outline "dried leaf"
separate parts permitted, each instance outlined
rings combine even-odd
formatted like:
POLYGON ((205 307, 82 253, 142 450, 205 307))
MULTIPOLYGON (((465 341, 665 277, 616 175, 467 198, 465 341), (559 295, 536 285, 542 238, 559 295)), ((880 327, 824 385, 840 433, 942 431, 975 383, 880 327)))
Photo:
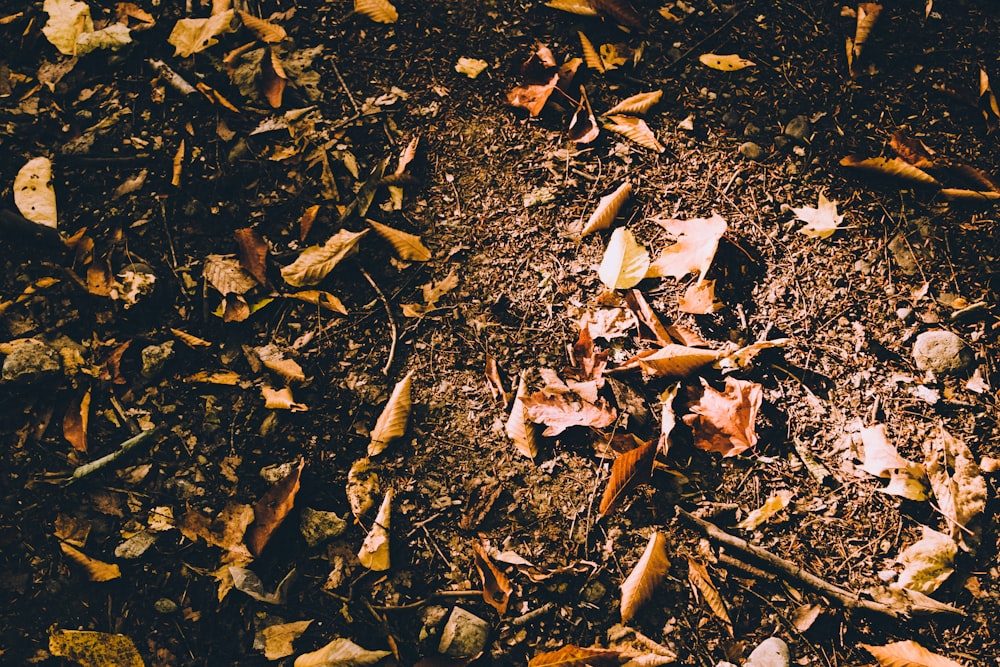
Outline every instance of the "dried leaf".
POLYGON ((267 244, 254 229, 249 227, 237 229, 234 234, 239 250, 239 264, 256 279, 258 283, 263 284, 267 283, 266 272, 266 262, 268 250, 267 244))
POLYGON ((756 342, 738 349, 723 358, 716 364, 718 368, 726 370, 729 369, 747 369, 758 355, 763 350, 781 347, 789 343, 791 338, 778 338, 780 339, 765 340, 756 342))
POLYGON ((377 499, 382 493, 380 480, 378 474, 369 458, 365 457, 354 462, 349 470, 346 488, 346 494, 353 514, 359 520, 369 513, 374 507, 377 499))
POLYGON ((657 447, 657 441, 653 440, 645 441, 637 441, 635 447, 617 457, 612 466, 611 475, 600 502, 599 511, 602 516, 606 516, 613 508, 617 506, 625 495, 640 485, 647 483, 652 478, 653 463, 657 447))
POLYGON ((507 101, 510 106, 527 109, 530 116, 538 116, 560 80, 560 73, 553 73, 547 83, 537 84, 522 84, 510 90, 507 94, 507 101))
POLYGON ((304 290, 296 292, 283 295, 287 298, 298 300, 315 305, 328 311, 344 315, 348 315, 348 311, 339 298, 329 292, 318 290, 304 290))
POLYGON ((892 135, 890 141, 890 146, 897 154, 901 158, 913 166, 923 169, 931 168, 932 170, 936 165, 932 153, 921 141, 910 137, 902 130, 897 130, 892 135))
POLYGON ((583 648, 572 645, 567 645, 554 652, 547 652, 538 654, 528 662, 528 667, 618 667, 620 652, 594 648, 583 648))
POLYGON ((398 19, 398 13, 394 5, 387 0, 354 0, 354 11, 367 17, 376 22, 383 23, 395 23, 398 19))
POLYGON ((597 16, 597 11, 589 0, 549 0, 545 5, 551 8, 583 16, 597 16))
POLYGON ((268 45, 260 64, 260 85, 265 98, 273 109, 281 108, 283 100, 283 94, 288 83, 288 79, 278 54, 268 45))
POLYGON ((286 282, 292 286, 299 287, 316 284, 323 280, 333 269, 338 263, 355 252, 359 241, 369 231, 353 232, 343 229, 327 240, 322 246, 313 246, 304 250, 293 263, 281 269, 281 273, 286 282))
POLYGON ((925 467, 931 487, 937 500, 937 508, 948 521, 948 533, 964 550, 974 551, 980 541, 982 527, 978 520, 985 512, 988 494, 987 484, 976 460, 967 445, 949 434, 943 427, 939 427, 934 438, 925 444, 925 467))
POLYGON ((625 181, 613 192, 601 198, 597 207, 583 226, 579 234, 581 238, 597 231, 609 228, 619 213, 622 207, 631 196, 633 190, 630 181, 625 181))
POLYGON ((201 371, 185 378, 184 382, 191 382, 231 386, 237 385, 241 380, 240 376, 237 372, 225 370, 215 372, 201 371))
POLYGON ((1000 192, 994 191, 982 191, 952 188, 943 188, 940 192, 942 196, 951 201, 960 201, 968 203, 978 202, 984 204, 989 204, 1000 200, 1000 192))
POLYGON ((345 638, 337 638, 318 650, 299 656, 294 662, 294 667, 364 667, 373 666, 383 659, 391 655, 391 651, 369 651, 345 638))
POLYGON ((54 656, 64 657, 84 667, 145 667, 144 662, 132 639, 125 635, 91 631, 69 630, 60 630, 53 627, 50 631, 48 651, 54 656))
POLYGON ((645 31, 647 27, 641 16, 637 13, 628 0, 590 0, 590 2, 600 15, 610 18, 623 27, 639 31, 645 31))
POLYGON ((104 562, 88 556, 73 546, 65 542, 60 542, 60 547, 64 554, 74 561, 86 571, 89 580, 95 582, 102 582, 117 579, 121 577, 121 572, 118 565, 104 562))
POLYGON ((177 49, 174 55, 185 58, 202 51, 218 43, 216 37, 224 33, 232 32, 231 24, 235 16, 235 11, 231 9, 206 18, 191 18, 178 20, 167 41, 177 49))
POLYGON ((849 70, 852 76, 858 74, 857 61, 860 56, 874 26, 880 14, 882 8, 881 4, 870 2, 860 2, 857 10, 856 29, 854 39, 848 39, 847 53, 849 70))
POLYGON ((995 131, 1000 123, 1000 105, 995 94, 992 90, 989 77, 986 71, 981 68, 979 74, 979 106, 986 123, 988 132, 995 131))
POLYGON ((484 547, 477 541, 472 543, 474 554, 475 564, 483 583, 483 595, 485 602, 494 607, 501 616, 506 614, 512 591, 512 586, 507 576, 494 565, 484 547))
POLYGON ((408 317, 421 317, 436 307, 437 303, 443 296, 457 287, 459 283, 457 269, 453 268, 446 277, 437 283, 431 282, 422 286, 422 293, 425 303, 424 305, 418 304, 402 304, 401 307, 404 315, 408 317))
POLYGON ((639 145, 662 154, 666 149, 657 139, 655 135, 644 120, 630 116, 618 115, 611 115, 607 117, 608 122, 604 124, 604 128, 622 135, 639 145))
POLYGON ((692 283, 678 299, 678 307, 683 312, 694 314, 709 314, 717 312, 725 307, 715 294, 716 280, 702 280, 692 283))
POLYGON ((734 71, 757 66, 754 62, 743 58, 736 54, 724 55, 720 55, 709 53, 699 55, 699 61, 704 65, 713 69, 724 71, 734 71))
POLYGON ((244 26, 250 30, 255 35, 258 40, 270 44, 280 43, 287 38, 287 34, 283 27, 253 15, 241 10, 237 10, 237 13, 241 19, 244 26))
POLYGON ((883 176, 895 178, 922 185, 940 187, 940 183, 931 175, 899 158, 861 158, 853 155, 842 158, 840 162, 841 166, 883 176))
POLYGON ((357 557, 363 566, 373 571, 384 571, 390 568, 389 535, 391 508, 393 493, 391 489, 386 493, 372 527, 366 537, 357 557))
POLYGON ((216 517, 208 517, 200 512, 193 510, 182 515, 177 523, 177 527, 185 538, 195 542, 199 537, 208 544, 229 551, 236 549, 242 544, 247 528, 254 520, 254 509, 249 505, 230 502, 216 517))
POLYGON ((86 3, 73 0, 45 0, 43 10, 50 16, 41 30, 49 42, 65 55, 74 56, 78 55, 77 48, 79 40, 84 34, 94 32, 94 27, 89 8, 86 3))
POLYGON ((879 492, 909 499, 920 503, 928 499, 929 484, 924 466, 917 464, 912 464, 904 468, 891 470, 889 485, 878 490, 879 492))
POLYGON ((169 331, 184 344, 193 349, 200 347, 209 347, 213 344, 206 340, 179 329, 170 328, 169 331))
POLYGON ((779 490, 769 496, 762 506, 750 512, 743 520, 739 522, 738 527, 744 530, 756 530, 758 527, 788 506, 795 493, 789 490, 779 490))
POLYGON ((524 373, 522 373, 519 380, 519 384, 505 427, 505 432, 520 453, 533 460, 538 455, 537 430, 535 424, 530 422, 523 402, 527 395, 524 373))
POLYGON ((922 538, 902 551, 896 560, 904 567, 893 587, 906 589, 929 595, 935 592, 954 572, 954 561, 958 551, 958 546, 950 536, 933 530, 923 525, 922 538))
POLYGON ((506 389, 506 376, 493 356, 487 352, 485 360, 485 376, 487 380, 487 386, 492 396, 505 408, 509 406, 513 398, 512 393, 506 389))
POLYGON ((206 259, 203 271, 203 277, 211 286, 224 295, 234 294, 243 295, 256 287, 258 283, 254 277, 242 267, 240 260, 232 255, 209 255, 206 259))
POLYGON ((702 597, 712 611, 726 626, 731 636, 733 635, 733 627, 726 607, 705 566, 688 556, 688 580, 695 589, 700 592, 702 597))
POLYGON ((296 361, 286 358, 283 350, 275 345, 272 344, 255 348, 254 349, 264 366, 281 377, 286 382, 304 382, 306 377, 302 368, 296 361))
MULTIPOLYGON (((625 303, 634 314, 641 324, 645 326, 653 335, 653 341, 658 345, 666 345, 672 343, 672 337, 668 332, 668 327, 665 327, 639 290, 631 289, 625 293, 625 303)), ((643 337, 648 339, 648 335, 643 337)))
POLYGON ((227 570, 235 588, 241 592, 262 603, 278 605, 286 604, 291 585, 297 577, 297 571, 293 569, 279 582, 273 591, 268 591, 259 577, 251 570, 238 566, 228 566, 227 570))
POLYGON ((419 236, 404 232, 372 220, 368 219, 366 221, 379 235, 393 246, 399 258, 403 260, 423 262, 431 259, 431 252, 423 245, 419 236))
POLYGON ((661 585, 669 572, 670 564, 666 550, 666 538, 661 532, 657 531, 652 534, 643 554, 621 586, 621 601, 620 610, 623 623, 628 623, 639 609, 653 598, 657 588, 661 585))
POLYGON ((843 222, 844 216, 837 213, 837 202, 828 200, 823 192, 819 193, 818 207, 801 207, 792 209, 798 219, 807 223, 798 232, 811 237, 823 239, 830 237, 840 228, 840 224, 843 222))
POLYGON ((38 157, 30 160, 20 169, 15 177, 13 188, 14 200, 16 206, 23 217, 31 221, 53 229, 57 227, 57 212, 55 191, 52 182, 52 163, 47 157, 38 157))
POLYGON ((583 58, 587 67, 603 74, 606 70, 605 63, 596 49, 591 42, 582 31, 578 31, 583 53, 583 58))
POLYGON ((725 457, 735 456, 754 447, 758 439, 755 429, 756 418, 762 402, 763 391, 761 384, 725 377, 725 392, 718 392, 703 379, 704 394, 690 409, 691 414, 685 415, 683 421, 692 428, 695 446, 703 450, 720 452, 725 457))
POLYGON ((314 205, 307 208, 303 213, 299 221, 299 240, 304 242, 315 221, 320 209, 320 205, 314 205))
MULTIPOLYGON (((295 652, 291 644, 302 635, 313 621, 308 620, 276 624, 267 627, 257 633, 257 638, 262 645, 265 658, 272 661, 291 655, 295 652)), ((255 648, 257 643, 255 640, 255 648)))
POLYGON ((411 370, 396 384, 371 433, 371 440, 368 446, 368 456, 375 456, 382 453, 391 441, 403 435, 406 430, 411 407, 411 383, 413 371, 411 370))
POLYGON ((705 277, 716 254, 719 242, 727 230, 728 226, 725 220, 716 213, 710 219, 698 218, 686 220, 668 219, 656 220, 674 239, 674 243, 664 249, 656 260, 651 263, 647 277, 672 277, 679 280, 690 273, 697 273, 699 280, 705 277))
POLYGON ((913 465, 910 461, 900 456, 895 447, 888 442, 886 426, 882 424, 877 424, 871 427, 862 427, 860 437, 864 450, 862 469, 872 475, 883 478, 888 478, 893 469, 906 469, 913 465))
POLYGON ((585 88, 580 85, 581 96, 577 108, 569 123, 567 134, 570 140, 578 144, 587 144, 595 140, 600 135, 600 130, 586 94, 585 88))
POLYGON ((91 391, 89 387, 85 392, 75 397, 67 408, 63 421, 63 427, 64 437, 77 452, 88 452, 87 435, 91 397, 91 391))
POLYGON ((304 404, 295 402, 291 388, 285 387, 278 389, 264 384, 261 389, 263 398, 265 399, 265 408, 269 409, 288 410, 294 412, 299 412, 308 411, 308 406, 304 404))
POLYGON ((643 246, 636 242, 634 237, 628 229, 619 228, 613 231, 598 271, 601 280, 609 289, 627 289, 635 286, 645 277, 649 267, 649 255, 643 246))
POLYGON ((640 115, 645 114, 648 110, 662 99, 663 91, 658 90, 650 92, 637 94, 623 100, 606 112, 605 115, 624 114, 640 115))
POLYGON ((547 428, 541 433, 547 437, 552 437, 573 426, 585 426, 593 428, 604 428, 614 423, 617 417, 616 411, 601 397, 595 402, 587 401, 572 392, 553 395, 542 390, 522 399, 527 416, 536 424, 545 424, 547 428))
POLYGON ((299 461, 295 468, 282 479, 271 487, 257 502, 254 507, 255 521, 249 527, 246 533, 246 544, 251 553, 255 556, 259 556, 270 540, 275 531, 279 528, 293 508, 295 499, 300 487, 301 474, 305 464, 304 459, 299 461))
POLYGON ((880 646, 875 646, 863 643, 858 644, 875 657, 881 667, 964 667, 962 664, 945 657, 933 653, 914 641, 908 640, 880 646))
POLYGON ((651 376, 681 379, 688 377, 700 368, 711 364, 728 355, 727 349, 715 350, 691 347, 669 343, 656 350, 645 350, 625 362, 618 369, 638 368, 651 376))

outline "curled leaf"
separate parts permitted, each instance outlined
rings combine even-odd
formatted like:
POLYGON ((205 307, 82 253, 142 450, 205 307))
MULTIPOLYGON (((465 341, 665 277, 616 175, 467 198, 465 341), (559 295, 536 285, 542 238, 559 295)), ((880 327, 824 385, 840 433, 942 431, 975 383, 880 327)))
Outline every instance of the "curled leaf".
POLYGON ((715 350, 667 343, 657 350, 645 350, 625 362, 618 368, 623 369, 638 368, 652 376, 679 379, 687 378, 700 368, 714 363, 728 355, 727 349, 715 350))
POLYGON ((961 663, 931 652, 913 640, 908 640, 880 646, 876 646, 863 643, 859 645, 874 656, 881 667, 964 667, 961 663))
POLYGON ((265 385, 261 387, 263 397, 265 400, 265 408, 269 409, 288 410, 294 412, 308 411, 308 405, 295 402, 292 393, 291 388, 285 387, 278 389, 265 385))
POLYGON ((623 623, 628 623, 642 606, 651 600, 656 590, 665 579, 669 571, 670 565, 666 550, 666 537, 657 530, 651 536, 643 554, 621 586, 622 595, 620 609, 623 623))
POLYGON ((795 493, 789 490, 781 490, 771 494, 761 507, 753 510, 738 524, 738 527, 745 530, 754 530, 767 521, 779 512, 786 509, 795 493))
POLYGON ((60 542, 60 547, 64 554, 70 558, 86 571, 89 580, 95 582, 103 582, 121 578, 121 571, 118 565, 101 561, 86 555, 81 551, 73 546, 65 542, 60 542))
POLYGON ((603 74, 606 70, 605 63, 592 43, 582 31, 578 31, 579 36, 583 53, 583 59, 587 67, 603 74))
POLYGON ((629 492, 638 486, 647 482, 651 479, 654 459, 657 448, 657 440, 637 441, 635 447, 619 455, 612 465, 611 475, 601 499, 599 511, 602 516, 607 515, 622 499, 629 492))
POLYGON ((384 650, 378 651, 369 651, 345 638, 337 638, 321 648, 315 651, 301 655, 294 662, 294 667, 363 667, 374 666, 384 658, 392 655, 391 651, 384 650))
POLYGON ((375 456, 382 453, 391 441, 403 435, 406 430, 411 407, 411 388, 413 371, 411 370, 396 384, 371 433, 371 438, 368 448, 368 456, 375 456))
POLYGON ((649 109, 660 101, 663 94, 662 90, 655 91, 634 95, 623 100, 606 112, 605 115, 622 114, 629 114, 638 115, 645 114, 649 109))
POLYGON ((939 427, 934 438, 925 445, 925 464, 927 475, 936 498, 939 511, 948 519, 950 536, 965 550, 972 551, 979 544, 982 528, 978 521, 986 510, 988 493, 986 481, 974 456, 966 444, 950 435, 943 427, 939 427))
POLYGON ((601 198, 597 207, 583 226, 580 232, 580 238, 597 231, 609 228, 625 203, 629 200, 632 193, 632 186, 629 181, 625 181, 611 193, 601 198))
POLYGON ((940 187, 940 183, 931 175, 899 158, 862 158, 854 155, 842 158, 840 162, 841 166, 883 176, 891 177, 922 185, 940 187))
POLYGON ((246 544, 251 553, 258 557, 270 540, 275 531, 279 528, 293 508, 295 499, 300 488, 300 481, 305 462, 302 458, 295 468, 264 493, 254 506, 254 512, 255 520, 246 531, 246 544))
POLYGON ((297 287, 317 284, 327 276, 338 263, 355 252, 359 241, 369 231, 353 232, 343 229, 327 240, 322 246, 313 246, 304 250, 293 263, 281 269, 282 276, 288 284, 297 287))
POLYGON ((474 556, 475 564, 483 583, 483 596, 485 601, 496 609, 498 613, 502 616, 506 613, 512 591, 512 586, 507 576, 497 568, 482 545, 478 541, 473 543, 474 556))

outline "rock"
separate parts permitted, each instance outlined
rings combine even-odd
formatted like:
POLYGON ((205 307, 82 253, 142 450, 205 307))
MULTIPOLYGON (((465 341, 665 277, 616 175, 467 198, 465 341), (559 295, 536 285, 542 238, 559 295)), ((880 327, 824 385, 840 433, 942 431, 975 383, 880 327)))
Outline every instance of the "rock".
POLYGON ((789 149, 794 142, 792 138, 786 135, 782 134, 774 137, 773 144, 776 150, 783 151, 789 149))
POLYGON ((141 373, 144 378, 151 379, 160 374, 174 353, 174 341, 168 341, 160 345, 151 345, 144 348, 141 352, 141 360, 142 364, 141 373))
POLYGON ((761 133, 761 129, 753 123, 748 123, 745 127, 743 131, 744 136, 748 138, 756 137, 761 133))
POLYGON ((743 667, 788 667, 790 663, 789 649, 786 643, 781 639, 777 637, 770 637, 760 644, 750 655, 743 667))
POLYGON ((913 349, 913 354, 917 367, 922 370, 929 370, 936 374, 958 373, 969 368, 973 361, 973 353, 957 335, 945 330, 932 330, 920 334, 916 338, 913 349))
POLYGON ((419 635, 419 640, 423 643, 432 638, 437 637, 440 633, 442 624, 448 613, 448 608, 438 605, 428 605, 421 610, 420 617, 422 625, 419 635))
POLYGON ((62 369, 61 358, 59 352, 37 338, 30 338, 16 343, 16 347, 4 360, 0 376, 0 383, 8 383, 26 385, 36 384, 45 380, 61 374, 62 369))
POLYGON ((172 614, 178 611, 179 607, 176 602, 167 598, 159 598, 154 604, 155 611, 162 614, 172 614))
POLYGON ((347 528, 347 522, 334 512, 317 510, 304 506, 300 516, 300 531, 310 547, 314 547, 331 538, 343 534, 347 528))
POLYGON ((722 119, 723 124, 729 129, 734 130, 738 128, 741 122, 740 115, 731 111, 723 114, 722 119))
POLYGON ((490 627, 487 622, 475 615, 456 605, 449 616, 442 633, 438 648, 439 653, 458 658, 471 658, 479 655, 484 651, 490 632, 490 627))
POLYGON ((757 144, 753 142, 745 142, 739 146, 739 153, 743 156, 754 161, 760 161, 764 156, 764 150, 757 144))
POLYGON ((784 129, 784 134, 799 142, 807 142, 812 133, 812 124, 808 117, 800 115, 791 119, 786 125, 784 129))

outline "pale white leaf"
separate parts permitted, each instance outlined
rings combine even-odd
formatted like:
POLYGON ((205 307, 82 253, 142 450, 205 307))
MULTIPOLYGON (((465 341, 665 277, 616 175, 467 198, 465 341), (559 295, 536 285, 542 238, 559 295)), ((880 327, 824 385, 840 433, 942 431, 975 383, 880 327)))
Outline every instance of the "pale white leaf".
POLYGON ((633 287, 641 281, 645 276, 649 267, 649 255, 645 248, 637 242, 629 229, 619 228, 613 232, 606 249, 598 273, 601 280, 609 289, 627 289, 633 287))

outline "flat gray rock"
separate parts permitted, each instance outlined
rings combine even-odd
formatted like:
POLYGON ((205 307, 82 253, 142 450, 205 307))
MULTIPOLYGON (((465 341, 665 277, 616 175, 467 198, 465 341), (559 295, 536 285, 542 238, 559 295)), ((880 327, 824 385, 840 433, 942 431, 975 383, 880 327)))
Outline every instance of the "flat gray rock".
POLYGON ((777 637, 770 637, 756 647, 747 660, 743 667, 788 667, 790 663, 790 656, 787 644, 781 639, 777 637))
POLYGON ((61 358, 58 351, 38 339, 32 338, 22 342, 4 359, 2 369, 0 373, 0 382, 25 385, 31 385, 61 374, 62 370, 61 358))
POLYGON ((928 370, 936 374, 959 373, 969 368, 974 360, 972 352, 958 336, 948 331, 942 330, 932 330, 920 334, 916 338, 913 349, 913 355, 917 368, 921 370, 928 370))
POLYGON ((784 128, 784 134, 800 142, 808 141, 812 133, 812 124, 809 118, 800 114, 791 119, 784 128))
POLYGON ((750 160, 757 161, 761 160, 765 154, 761 146, 753 142, 744 142, 739 148, 739 153, 750 160))
POLYGON ((484 651, 491 629, 489 624, 484 620, 460 607, 455 606, 452 611, 442 632, 438 650, 442 654, 458 658, 471 658, 479 655, 484 651))

